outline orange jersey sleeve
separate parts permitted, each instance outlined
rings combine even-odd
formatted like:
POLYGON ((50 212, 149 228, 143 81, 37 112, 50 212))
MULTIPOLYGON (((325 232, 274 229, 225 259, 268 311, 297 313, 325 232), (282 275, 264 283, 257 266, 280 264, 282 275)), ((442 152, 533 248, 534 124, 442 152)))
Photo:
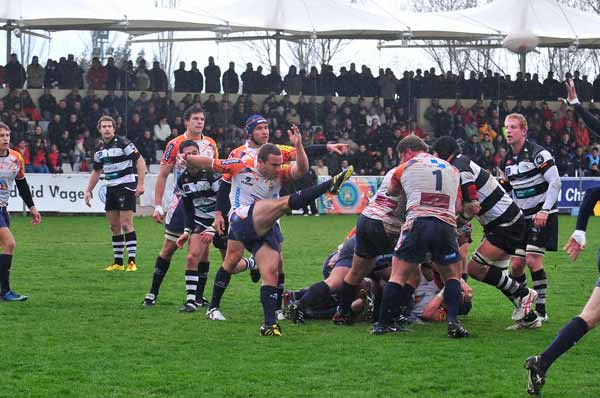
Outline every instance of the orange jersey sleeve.
POLYGON ((240 159, 229 159, 225 160, 219 159, 214 159, 213 164, 213 170, 217 172, 229 175, 232 177, 239 173, 244 169, 251 167, 249 163, 240 159))
MULTIPOLYGON (((228 159, 238 159, 241 157, 240 155, 246 148, 245 144, 241 146, 236 148, 232 150, 229 154, 228 159)), ((228 173, 225 173, 222 175, 222 179, 227 182, 230 183, 232 179, 232 175, 228 173)))
POLYGON ((166 146, 163 154, 161 158, 160 163, 162 165, 166 164, 171 165, 175 164, 176 159, 179 151, 179 145, 185 140, 185 136, 183 134, 169 141, 166 146))
POLYGON ((10 149, 9 148, 9 153, 13 155, 17 159, 18 165, 18 170, 15 179, 21 179, 25 178, 25 166, 24 159, 21 153, 17 151, 10 149))

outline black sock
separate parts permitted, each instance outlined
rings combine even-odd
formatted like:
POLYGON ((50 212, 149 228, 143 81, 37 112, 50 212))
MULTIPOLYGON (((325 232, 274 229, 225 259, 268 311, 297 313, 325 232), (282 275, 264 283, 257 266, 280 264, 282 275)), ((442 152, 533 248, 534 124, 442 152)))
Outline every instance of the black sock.
POLYGON ((196 293, 198 285, 198 270, 186 270, 185 273, 186 300, 186 303, 195 303, 196 297, 196 293))
POLYGON ((550 367, 555 360, 574 345, 588 332, 589 328, 586 322, 581 317, 575 317, 559 331, 555 339, 541 355, 541 366, 544 373, 550 367))
POLYGON ((135 262, 137 249, 137 238, 135 230, 130 232, 124 235, 125 245, 127 249, 128 255, 128 263, 131 262, 135 262))
POLYGON ((277 310, 277 288, 273 286, 263 285, 260 290, 260 300, 263 307, 264 317, 264 323, 267 325, 275 325, 277 322, 275 311, 277 310))
POLYGON ((0 295, 3 295, 11 290, 10 283, 10 272, 12 264, 12 255, 6 254, 0 254, 0 295))
POLYGON ((170 260, 162 259, 159 255, 156 260, 155 265, 150 293, 154 294, 156 296, 158 295, 162 282, 168 270, 170 265, 170 260))
POLYGON ((114 263, 119 265, 123 265, 123 255, 125 244, 125 236, 123 235, 114 235, 116 236, 112 236, 112 242, 114 257, 114 263))
POLYGON ((521 285, 525 287, 527 286, 527 282, 525 273, 519 276, 515 276, 511 274, 510 275, 512 279, 516 281, 521 285))
POLYGON ((342 314, 347 314, 351 313, 351 305, 354 300, 357 296, 359 288, 360 287, 349 284, 344 280, 342 287, 340 295, 340 306, 342 314))
POLYGON ((541 270, 531 273, 533 284, 533 288, 537 291, 538 295, 536 302, 536 312, 541 316, 545 316, 546 312, 546 301, 547 281, 547 277, 543 268, 541 270))
POLYGON ((415 288, 411 285, 407 283, 402 286, 402 297, 400 302, 400 306, 396 310, 396 312, 392 314, 394 318, 400 316, 398 315, 402 315, 409 316, 405 313, 409 306, 409 305, 413 299, 413 295, 415 290, 415 288))
POLYGON ((278 276, 277 287, 277 308, 280 309, 282 308, 283 295, 285 283, 285 275, 282 271, 278 276))
POLYGON ((443 297, 448 309, 448 321, 452 322, 456 322, 458 319, 458 315, 462 293, 462 289, 460 283, 457 279, 450 279, 445 282, 443 297))
POLYGON ((387 282, 383 290, 383 295, 380 308, 379 322, 385 324, 390 324, 393 319, 395 314, 397 314, 402 306, 402 302, 404 297, 403 286, 394 282, 387 282))
POLYGON ((203 297, 205 288, 207 282, 207 278, 210 266, 210 262, 199 262, 198 267, 198 284, 196 292, 196 301, 200 301, 203 297))
POLYGON ((465 282, 468 281, 468 273, 463 273, 462 272, 461 277, 465 282))
POLYGON ((312 308, 317 306, 324 302, 326 298, 330 296, 331 292, 329 286, 325 282, 321 281, 310 286, 308 290, 302 297, 298 302, 298 306, 303 309, 306 308, 312 308))
POLYGON ((288 203, 289 207, 293 210, 301 209, 309 204, 320 196, 328 191, 332 184, 332 180, 328 180, 320 184, 303 189, 299 191, 293 193, 289 195, 288 203))
POLYGON ((521 285, 515 280, 505 273, 499 268, 494 266, 490 266, 488 271, 482 282, 495 287, 503 292, 508 297, 512 299, 526 296, 529 292, 528 289, 521 285))
POLYGON ((215 280, 213 288, 213 292, 211 301, 209 309, 216 308, 220 308, 220 303, 223 295, 230 281, 231 277, 231 273, 227 272, 223 267, 220 267, 215 276, 215 280))

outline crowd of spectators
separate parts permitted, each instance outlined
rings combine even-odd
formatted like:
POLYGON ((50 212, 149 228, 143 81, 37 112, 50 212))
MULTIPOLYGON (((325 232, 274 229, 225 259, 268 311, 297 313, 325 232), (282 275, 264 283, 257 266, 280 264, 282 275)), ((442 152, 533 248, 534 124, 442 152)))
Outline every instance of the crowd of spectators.
MULTIPOLYGON (((551 75, 540 84, 536 75, 518 75, 516 80, 490 72, 474 73, 466 81, 463 74, 437 75, 433 68, 428 71, 405 71, 399 80, 390 69, 381 69, 377 78, 364 64, 358 73, 353 63, 336 76, 330 66, 322 65, 320 73, 314 66, 307 73, 292 66, 283 79, 274 66, 269 75, 263 75, 260 65, 255 71, 250 63, 238 78, 233 62, 223 74, 210 56, 203 75, 194 61, 188 71, 183 61, 174 73, 174 88, 181 100, 176 103, 169 89, 169 79, 156 61, 148 71, 145 61, 140 60, 135 68, 130 60, 119 68, 110 57, 104 66, 96 58, 85 73, 70 55, 57 61, 49 60, 44 68, 35 56, 26 71, 13 53, 6 67, 0 67, 0 84, 9 88, 9 92, 0 102, 0 117, 11 127, 14 147, 23 153, 28 172, 61 172, 65 162, 75 171, 89 171, 90 157, 98 139, 95 122, 105 113, 117 119, 117 133, 134 141, 149 164, 157 163, 157 150, 164 148, 164 143, 184 132, 183 111, 192 104, 200 104, 206 111, 206 133, 217 140, 222 157, 245 140, 245 134, 242 128, 247 117, 255 113, 262 113, 271 123, 272 143, 287 143, 286 131, 291 124, 299 125, 306 143, 340 142, 349 144, 350 151, 347 156, 330 155, 314 161, 313 170, 316 175, 332 174, 352 163, 359 175, 382 175, 398 162, 394 149, 396 141, 413 133, 430 141, 441 135, 451 134, 462 142, 464 151, 480 164, 494 172, 506 148, 502 127, 503 118, 510 112, 523 113, 528 119, 531 138, 549 149, 556 157, 561 175, 597 175, 599 158, 596 136, 564 106, 553 112, 541 98, 555 99, 562 94, 562 85, 551 75), (475 105, 465 108, 459 99, 447 109, 434 99, 423 115, 431 128, 427 132, 417 124, 412 101, 417 98, 477 98, 475 105), (36 105, 28 92, 29 88, 45 90, 36 105), (54 88, 71 90, 64 98, 54 98, 54 88), (506 98, 518 98, 516 106, 509 110, 506 98), (142 91, 137 99, 129 97, 132 90, 142 91), (333 101, 333 96, 345 97, 343 104, 333 101), (223 95, 219 101, 214 94, 222 91, 233 96, 223 95), (99 98, 96 90, 107 90, 107 94, 99 98), (298 100, 293 102, 290 95, 299 95, 298 100), (482 98, 492 98, 485 106, 482 98)), ((580 97, 584 102, 600 95, 600 77, 591 84, 576 71, 573 76, 580 97)), ((592 102, 591 113, 600 113, 592 102)))

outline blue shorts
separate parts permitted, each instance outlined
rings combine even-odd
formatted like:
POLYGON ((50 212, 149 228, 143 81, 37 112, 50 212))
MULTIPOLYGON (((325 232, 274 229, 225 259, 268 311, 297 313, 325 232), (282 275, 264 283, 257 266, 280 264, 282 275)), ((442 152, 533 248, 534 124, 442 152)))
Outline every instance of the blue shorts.
POLYGON ((338 253, 334 252, 327 257, 322 266, 322 272, 324 280, 328 278, 334 268, 341 267, 350 269, 352 266, 352 258, 342 258, 332 264, 331 259, 338 253))
POLYGON ((356 239, 355 254, 361 257, 370 259, 380 255, 384 255, 393 252, 396 241, 396 236, 392 237, 387 234, 382 221, 373 219, 362 215, 360 215, 357 221, 356 228, 356 239))
POLYGON ((277 223, 268 231, 260 237, 256 232, 253 225, 253 215, 254 203, 248 208, 247 216, 243 218, 236 211, 232 212, 230 219, 230 225, 228 238, 231 240, 235 240, 243 243, 244 247, 254 255, 255 255, 262 245, 266 243, 277 252, 281 252, 281 243, 283 242, 283 238, 279 224, 277 223))
POLYGON ((1 207, 0 210, 0 228, 9 228, 10 226, 10 216, 8 212, 6 207, 1 207))
POLYGON ((394 253, 397 258, 409 262, 418 264, 424 262, 430 253, 431 259, 439 265, 448 265, 460 261, 461 257, 459 253, 456 228, 434 217, 419 217, 413 223, 410 229, 403 230, 394 253))

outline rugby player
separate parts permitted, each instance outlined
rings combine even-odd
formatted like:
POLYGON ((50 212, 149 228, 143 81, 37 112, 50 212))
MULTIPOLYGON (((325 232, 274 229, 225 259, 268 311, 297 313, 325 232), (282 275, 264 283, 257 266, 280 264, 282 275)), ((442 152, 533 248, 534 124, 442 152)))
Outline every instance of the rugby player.
POLYGON ((10 149, 10 128, 5 124, 0 121, 0 176, 2 179, 0 186, 0 245, 2 249, 0 256, 0 301, 13 302, 20 302, 28 300, 28 296, 19 294, 11 289, 10 280, 10 274, 15 246, 15 240, 10 230, 10 217, 7 209, 9 196, 15 182, 19 195, 27 206, 31 214, 33 226, 41 223, 41 216, 36 207, 33 200, 30 188, 25 176, 25 166, 23 156, 18 152, 10 149))
POLYGON ((136 209, 136 200, 144 191, 144 180, 146 169, 145 161, 133 143, 126 138, 115 135, 116 122, 111 116, 101 116, 97 123, 97 128, 101 136, 101 141, 94 154, 93 169, 86 188, 84 199, 87 206, 91 208, 92 191, 97 184, 103 172, 104 174, 107 188, 105 206, 106 214, 112 234, 112 242, 114 257, 114 262, 105 268, 106 271, 116 271, 125 270, 129 272, 137 271, 137 266, 135 261, 137 252, 137 238, 133 223, 133 214, 136 209), (127 249, 128 256, 127 267, 124 266, 123 257, 125 248, 127 249))
MULTIPOLYGON (((268 142, 270 134, 268 120, 260 115, 256 114, 250 116, 245 123, 245 129, 249 139, 245 144, 231 151, 228 159, 254 160, 260 147, 268 142)), ((224 262, 222 266, 215 276, 212 297, 207 314, 208 319, 215 320, 226 320, 220 309, 222 298, 231 278, 231 274, 235 273, 234 264, 229 260, 224 262)), ((219 235, 225 237, 228 229, 228 221, 226 217, 231 207, 230 200, 232 175, 224 174, 222 180, 217 199, 217 208, 214 226, 219 235)), ((347 144, 327 144, 325 145, 310 145, 304 149, 308 156, 319 156, 324 152, 343 154, 347 149, 347 144)), ((283 261, 281 258, 278 270, 277 295, 278 308, 281 308, 285 279, 285 275, 283 271, 283 261)), ((282 153, 284 163, 297 159, 295 148, 291 146, 277 145, 282 153)), ((237 257, 239 250, 243 250, 242 246, 234 242, 231 248, 233 258, 237 257)), ((261 274, 251 269, 251 277, 253 282, 258 282, 261 274)), ((282 311, 278 310, 278 320, 284 319, 282 311)))
POLYGON ((252 252, 258 266, 263 282, 260 291, 260 296, 264 314, 264 323, 259 330, 262 336, 281 336, 281 329, 277 322, 277 286, 282 236, 278 219, 291 210, 300 208, 328 191, 336 195, 343 183, 351 176, 354 169, 350 168, 325 182, 279 198, 279 193, 283 184, 288 181, 300 178, 308 171, 309 163, 302 144, 302 139, 296 126, 292 126, 288 133, 290 141, 295 148, 297 160, 293 165, 284 165, 282 153, 278 147, 272 144, 265 144, 260 147, 256 159, 250 160, 233 159, 221 160, 199 156, 181 156, 183 162, 202 169, 211 168, 216 171, 232 175, 232 186, 230 200, 232 207, 229 213, 230 228, 228 236, 229 242, 224 263, 236 263, 242 258, 244 247, 252 252))
POLYGON ((428 147, 423 140, 416 136, 410 134, 398 143, 398 151, 401 157, 402 164, 395 169, 387 192, 388 196, 406 195, 406 219, 402 226, 401 234, 395 249, 390 279, 384 289, 379 320, 372 328, 372 334, 381 334, 403 330, 402 325, 397 325, 394 319, 407 307, 416 288, 408 282, 418 269, 418 264, 425 262, 429 253, 436 264, 444 282, 444 300, 448 308, 448 338, 462 338, 470 336, 458 319, 462 294, 461 279, 462 264, 457 241, 456 222, 456 204, 460 186, 459 171, 447 162, 427 153, 428 147))
POLYGON ((351 304, 357 296, 361 282, 371 271, 375 264, 375 260, 378 256, 392 253, 400 233, 405 214, 405 205, 404 196, 400 192, 395 195, 388 194, 388 189, 391 183, 396 168, 392 168, 384 177, 382 183, 358 218, 356 225, 356 243, 350 271, 345 275, 340 294, 340 305, 338 311, 333 318, 334 323, 340 325, 348 325, 353 323, 351 304))
MULTIPOLYGON (((189 165, 178 178, 176 184, 178 191, 182 193, 184 212, 184 231, 176 241, 177 248, 182 248, 189 239, 188 252, 186 259, 186 300, 181 312, 195 312, 199 306, 198 299, 198 266, 201 261, 207 261, 211 242, 214 237, 214 230, 212 226, 216 204, 216 192, 218 191, 220 175, 218 175, 211 170, 200 170, 189 165)), ((199 146, 194 140, 185 140, 179 147, 179 153, 186 155, 199 155, 199 146)))
MULTIPOLYGON (((560 356, 574 346, 587 332, 595 327, 600 321, 600 278, 599 278, 588 301, 579 315, 574 318, 561 329, 553 342, 541 354, 527 358, 524 365, 527 370, 528 378, 528 392, 533 395, 539 395, 545 383, 547 371, 560 356)), ((600 187, 595 187, 586 190, 580 207, 575 230, 568 241, 564 248, 572 261, 576 260, 579 254, 586 247, 586 233, 589 217, 593 214, 595 206, 600 199, 600 187)), ((566 101, 570 105, 574 106, 576 113, 584 119, 586 125, 596 132, 600 131, 600 121, 583 108, 579 102, 573 81, 569 79, 566 83, 568 97, 566 101)), ((600 262, 598 266, 600 271, 600 262)))
POLYGON ((523 115, 514 113, 507 116, 505 120, 506 137, 509 149, 500 166, 505 178, 504 189, 512 193, 513 201, 521 208, 526 220, 525 234, 522 242, 517 249, 512 259, 511 277, 522 285, 526 285, 525 266, 529 266, 534 289, 538 294, 535 304, 535 310, 540 317, 533 320, 521 320, 511 328, 539 328, 548 318, 546 307, 546 298, 548 282, 543 263, 545 251, 556 251, 558 238, 558 225, 557 202, 561 187, 561 181, 553 156, 549 151, 527 139, 527 122, 523 115))
MULTIPOLYGON (((218 158, 218 149, 214 140, 203 134, 205 119, 205 113, 201 107, 195 105, 188 108, 184 113, 185 133, 168 142, 160 162, 160 168, 155 187, 155 208, 153 217, 157 223, 165 223, 165 236, 162 248, 156 260, 150 291, 144 296, 143 305, 147 307, 155 305, 162 282, 170 266, 171 259, 177 248, 176 241, 184 231, 184 210, 181 190, 175 185, 166 215, 162 206, 162 202, 168 176, 172 171, 176 181, 185 170, 185 166, 176 163, 177 155, 181 144, 188 140, 194 141, 198 146, 198 151, 200 155, 216 159, 218 158)), ((196 285, 196 300, 197 306, 205 306, 207 302, 203 295, 210 266, 209 261, 209 254, 208 250, 201 255, 195 271, 187 269, 185 278, 186 292, 186 304, 188 290, 192 289, 192 285, 196 285)), ((222 250, 225 246, 223 240, 215 235, 214 244, 222 250)), ((240 268, 253 266, 253 260, 241 261, 240 268)))
MULTIPOLYGON (((449 136, 444 136, 436 140, 432 147, 433 155, 438 157, 450 163, 459 170, 463 205, 463 210, 458 214, 459 224, 467 224, 473 217, 477 217, 484 230, 484 237, 467 265, 468 274, 478 280, 495 287, 512 300, 516 307, 512 317, 514 321, 519 321, 528 316, 538 296, 536 290, 528 289, 517 282, 504 272, 508 267, 511 256, 522 241, 525 227, 525 219, 520 209, 498 183, 489 173, 467 157, 461 154, 459 146, 455 139, 449 136)), ((532 313, 531 320, 535 320, 538 316, 532 313)))

